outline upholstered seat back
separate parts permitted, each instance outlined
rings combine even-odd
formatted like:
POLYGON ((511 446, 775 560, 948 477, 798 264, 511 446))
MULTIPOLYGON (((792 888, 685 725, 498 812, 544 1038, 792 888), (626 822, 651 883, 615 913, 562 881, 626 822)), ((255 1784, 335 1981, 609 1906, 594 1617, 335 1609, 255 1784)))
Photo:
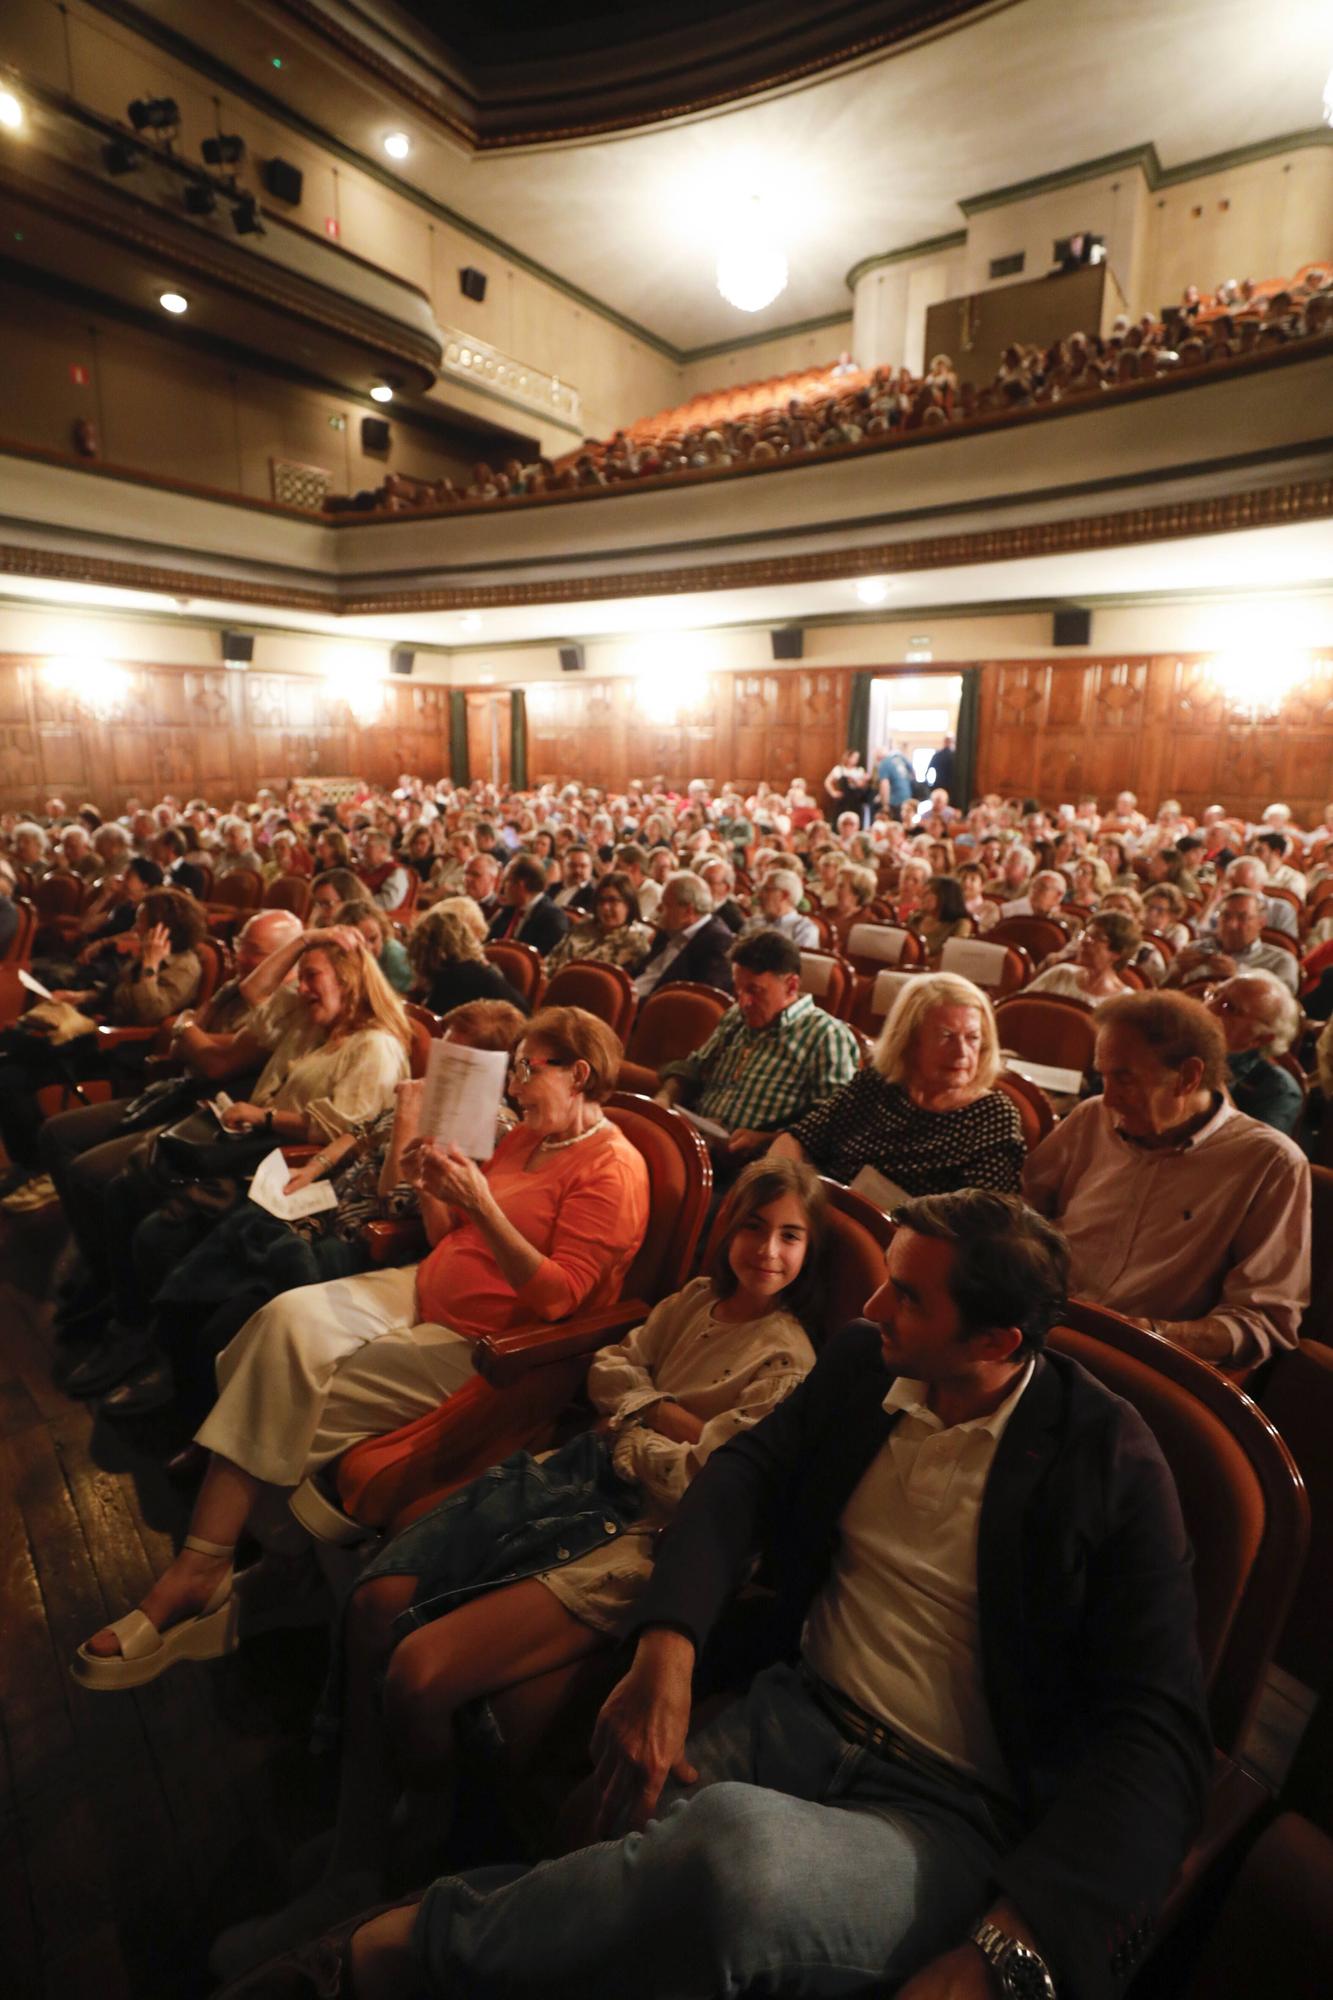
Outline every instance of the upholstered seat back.
POLYGON ((616 1091, 606 1103, 606 1113, 643 1156, 648 1170, 651 1198, 646 1234, 625 1278, 621 1295, 655 1300, 685 1281, 696 1253, 707 1204, 699 1198, 700 1187, 711 1189, 712 1166, 704 1141, 686 1119, 643 1098, 616 1091))
POLYGON ((944 945, 940 963, 942 970, 965 978, 992 994, 1008 993, 1023 985, 1029 975, 1030 963, 1027 954, 1014 945, 970 938, 950 938, 944 945))
POLYGON ((1001 1047, 1032 1061, 1081 1072, 1092 1068, 1095 1052, 1096 1028, 1093 1010, 1081 1003, 1067 1004, 1055 995, 1018 993, 1000 1000, 996 1006, 996 1020, 1001 1047))
POLYGON ((834 952, 803 950, 801 954, 801 990, 815 999, 817 1003, 836 1018, 845 1019, 850 1010, 855 984, 855 974, 849 963, 834 952))
POLYGON ((530 945, 510 939, 488 942, 484 948, 485 956, 504 976, 531 1008, 535 1009, 543 985, 544 973, 540 954, 530 945))
POLYGON ((704 1043, 731 1004, 730 996, 715 988, 694 982, 679 982, 651 994, 640 1009, 627 1050, 628 1059, 641 1068, 658 1071, 664 1063, 686 1057, 704 1043))
POLYGON ((575 961, 561 968, 551 979, 543 996, 545 1006, 571 1005, 581 1007, 608 1025, 623 1043, 635 1012, 637 998, 629 974, 621 966, 586 959, 575 961))

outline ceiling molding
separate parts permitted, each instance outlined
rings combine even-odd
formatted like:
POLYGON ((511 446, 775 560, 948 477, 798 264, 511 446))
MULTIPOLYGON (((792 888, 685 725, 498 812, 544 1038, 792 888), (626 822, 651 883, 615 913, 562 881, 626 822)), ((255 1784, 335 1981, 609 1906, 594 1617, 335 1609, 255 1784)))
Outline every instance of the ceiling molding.
POLYGON ((764 346, 779 340, 794 338, 849 323, 852 317, 851 305, 841 310, 784 326, 763 334, 742 336, 683 352, 682 363, 688 364, 719 357, 726 354, 764 346))
POLYGON ((931 256, 943 254, 966 245, 969 233, 964 229, 959 229, 894 250, 864 258, 850 268, 844 280, 848 288, 854 292, 857 285, 866 274, 875 269, 931 256))
POLYGON ((1152 141, 961 200, 957 204, 965 216, 972 215, 1118 172, 1142 171, 1149 193, 1296 150, 1333 144, 1333 129, 1320 126, 1241 146, 1164 169, 1152 141))

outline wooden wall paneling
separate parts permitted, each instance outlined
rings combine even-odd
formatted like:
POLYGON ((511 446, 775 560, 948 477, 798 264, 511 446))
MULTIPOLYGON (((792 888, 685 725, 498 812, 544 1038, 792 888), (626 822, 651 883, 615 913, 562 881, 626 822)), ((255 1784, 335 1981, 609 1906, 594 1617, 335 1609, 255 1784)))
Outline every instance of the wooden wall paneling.
POLYGON ((989 730, 981 745, 978 761, 978 783, 980 790, 1027 797, 1034 792, 1051 669, 1045 662, 991 662, 983 665, 983 688, 989 680, 991 689, 989 730))

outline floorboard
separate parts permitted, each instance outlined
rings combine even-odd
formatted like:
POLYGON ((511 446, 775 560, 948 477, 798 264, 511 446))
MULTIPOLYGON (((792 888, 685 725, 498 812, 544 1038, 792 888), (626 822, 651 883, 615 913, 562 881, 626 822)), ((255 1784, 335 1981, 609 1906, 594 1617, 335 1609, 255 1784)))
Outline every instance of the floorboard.
POLYGON ((76 1685, 68 1670, 74 1648, 97 1626, 131 1607, 169 1560, 185 1528, 189 1505, 162 1472, 162 1459, 177 1441, 167 1421, 115 1428, 53 1385, 49 1303, 64 1236, 57 1217, 0 1220, 0 1728, 0 1996, 14 2000, 194 2000, 210 1991, 205 1957, 219 1928, 283 1901, 291 1852, 330 1820, 332 1773, 307 1752, 307 1726, 322 1677, 325 1644, 319 1634, 279 1634, 224 1662, 179 1668, 132 1694, 95 1694, 76 1685))

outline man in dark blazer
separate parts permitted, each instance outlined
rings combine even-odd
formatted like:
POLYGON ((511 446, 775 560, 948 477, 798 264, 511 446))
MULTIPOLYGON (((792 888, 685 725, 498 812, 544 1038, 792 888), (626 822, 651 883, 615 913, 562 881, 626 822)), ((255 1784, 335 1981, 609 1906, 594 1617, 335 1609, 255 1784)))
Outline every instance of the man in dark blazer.
POLYGON ((1057 1231, 1014 1197, 973 1190, 906 1203, 869 1314, 832 1339, 804 1383, 763 1422, 711 1455, 661 1537, 653 1576, 637 1612, 634 1664, 603 1707, 593 1738, 598 1844, 530 1869, 441 1879, 414 1912, 391 1912, 359 1933, 354 1964, 391 1963, 410 1932, 431 1991, 539 1992, 620 2000, 623 1994, 891 1992, 905 2000, 1111 2000, 1137 1967, 1153 1917, 1201 1819, 1211 1764, 1189 1551, 1173 1479, 1143 1419, 1069 1358, 1040 1351, 1062 1307, 1068 1255, 1057 1231), (697 1666, 736 1665, 743 1652, 764 1663, 745 1695, 686 1741, 697 1666), (741 1648, 735 1596, 762 1550, 771 1590, 741 1648))
POLYGON ((573 922, 593 911, 597 887, 593 879, 594 868, 592 851, 588 846, 579 844, 566 847, 562 862, 562 885, 550 897, 556 908, 566 911, 573 922))
POLYGON ((501 888, 501 907, 491 920, 487 931, 489 941, 514 941, 531 945, 544 957, 569 930, 570 919, 563 911, 556 908, 545 892, 546 872, 544 864, 533 855, 520 853, 510 861, 505 871, 501 888))
POLYGON ((713 914, 713 896, 701 878, 687 870, 668 876, 656 916, 657 934, 651 953, 633 982, 641 1002, 660 988, 684 981, 707 984, 730 994, 733 987, 729 953, 736 939, 730 929, 713 914))

